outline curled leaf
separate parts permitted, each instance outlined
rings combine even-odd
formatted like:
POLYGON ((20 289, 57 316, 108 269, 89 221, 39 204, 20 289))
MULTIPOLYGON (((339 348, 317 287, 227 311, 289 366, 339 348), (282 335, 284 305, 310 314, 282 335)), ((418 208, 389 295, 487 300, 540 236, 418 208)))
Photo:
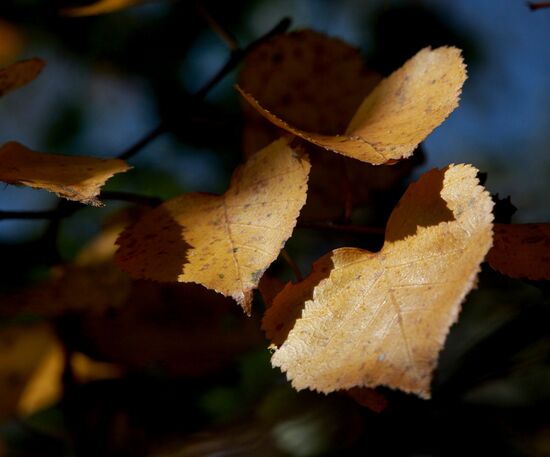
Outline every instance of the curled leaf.
POLYGON ((47 154, 33 151, 16 142, 9 142, 0 147, 0 180, 10 184, 24 185, 35 188, 48 190, 66 199, 78 201, 95 206, 101 206, 101 202, 96 198, 105 182, 116 173, 124 172, 131 168, 125 161, 118 159, 105 159, 88 157, 47 154))
POLYGON ((21 61, 0 69, 0 96, 2 96, 9 92, 27 84, 35 79, 40 74, 46 63, 40 59, 34 58, 27 60, 21 61))
POLYGON ((389 162, 409 156, 420 142, 445 120, 457 106, 462 86, 466 78, 465 66, 459 49, 451 47, 443 47, 433 50, 426 48, 419 52, 398 70, 378 84, 362 103, 353 117, 344 134, 334 136, 310 132, 294 127, 266 109, 250 94, 237 87, 242 96, 261 114, 276 126, 319 146, 362 161, 377 165, 389 162))
POLYGON ((246 312, 250 311, 252 290, 256 287, 263 273, 275 259, 292 232, 301 208, 305 202, 307 189, 307 180, 310 167, 307 156, 290 147, 287 140, 281 139, 251 157, 234 175, 228 191, 221 196, 198 193, 186 194, 165 203, 147 214, 136 224, 124 232, 118 240, 119 248, 116 258, 121 267, 135 277, 164 281, 195 282, 237 300, 246 312))
POLYGON ((316 262, 312 275, 301 283, 287 286, 266 313, 263 324, 269 335, 286 326, 291 328, 286 339, 272 356, 272 364, 281 368, 296 389, 309 388, 324 392, 361 386, 373 387, 383 385, 429 397, 432 372, 436 365, 438 355, 451 325, 457 318, 462 300, 474 285, 479 267, 492 243, 492 200, 476 178, 476 169, 468 165, 453 165, 441 170, 431 170, 409 188, 393 212, 387 226, 385 244, 380 252, 375 253, 355 248, 341 248, 331 252, 316 262), (298 306, 302 313, 295 323, 288 325, 299 312, 292 306, 298 306))
POLYGON ((514 278, 524 278, 534 280, 550 280, 550 224, 495 224, 494 233, 494 244, 487 257, 487 261, 491 267, 501 273, 514 278))

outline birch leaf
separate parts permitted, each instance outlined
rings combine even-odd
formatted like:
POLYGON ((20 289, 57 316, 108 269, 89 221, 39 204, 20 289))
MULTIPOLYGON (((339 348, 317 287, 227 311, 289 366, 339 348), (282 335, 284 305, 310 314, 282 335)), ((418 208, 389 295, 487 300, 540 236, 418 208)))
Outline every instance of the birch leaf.
MULTIPOLYGON (((312 276, 303 280, 310 285, 308 293, 302 282, 286 288, 287 299, 292 299, 292 288, 299 295, 311 297, 303 305, 303 309, 284 342, 273 354, 272 364, 281 368, 297 389, 310 388, 324 393, 360 386, 373 387, 384 385, 415 393, 424 398, 429 398, 432 373, 450 327, 457 319, 461 302, 474 285, 479 267, 492 243, 492 200, 476 178, 477 170, 470 165, 452 165, 442 170, 433 170, 422 176, 418 183, 411 185, 393 212, 387 226, 385 244, 380 252, 375 253, 355 248, 343 248, 332 251, 317 262, 312 276)), ((268 317, 276 315, 277 297, 264 320, 265 328, 285 321, 268 317)))
POLYGON ((33 151, 16 142, 9 142, 0 147, 0 180, 10 184, 24 185, 35 188, 47 190, 69 200, 73 200, 96 206, 101 206, 101 202, 96 198, 105 182, 116 173, 127 171, 130 167, 125 161, 117 159, 107 159, 88 157, 47 154, 33 151))
POLYGON ((285 242, 290 237, 300 211, 306 199, 308 174, 310 167, 307 156, 292 149, 286 139, 280 139, 251 157, 234 175, 228 191, 221 196, 198 193, 187 194, 169 201, 148 213, 136 224, 124 232, 118 240, 119 247, 116 256, 119 265, 133 276, 161 281, 195 282, 236 300, 246 312, 250 312, 252 290, 256 288, 263 273, 276 258, 285 242))
POLYGON ((446 119, 451 112, 457 107, 462 86, 466 78, 465 66, 459 49, 452 47, 443 47, 433 50, 425 47, 399 69, 387 78, 381 81, 365 99, 354 115, 344 134, 335 136, 304 131, 289 124, 267 110, 250 94, 237 87, 242 96, 261 114, 276 126, 319 146, 359 160, 377 165, 410 156, 418 144, 446 119))

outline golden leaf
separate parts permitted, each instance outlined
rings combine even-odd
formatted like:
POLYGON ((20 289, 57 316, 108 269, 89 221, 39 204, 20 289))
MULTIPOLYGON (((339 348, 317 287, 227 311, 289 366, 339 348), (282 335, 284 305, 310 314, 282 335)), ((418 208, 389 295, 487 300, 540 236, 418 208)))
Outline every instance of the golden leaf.
POLYGON ((9 92, 27 84, 35 79, 40 74, 46 63, 40 59, 35 58, 18 62, 1 69, 0 70, 0 96, 2 96, 9 92))
POLYGON ((67 16, 72 16, 76 17, 97 15, 111 13, 144 3, 145 0, 100 0, 89 5, 83 6, 65 8, 60 11, 60 14, 67 16))
POLYGON ((306 199, 308 174, 310 167, 307 156, 292 149, 286 139, 280 139, 251 157, 234 175, 228 191, 221 196, 198 193, 187 194, 176 198, 147 213, 139 222, 124 232, 118 240, 120 247, 116 255, 117 262, 133 276, 161 281, 195 282, 236 300, 246 312, 250 312, 252 290, 256 287, 263 273, 276 258, 294 228, 300 210, 306 199))
POLYGON ((266 314, 263 328, 274 329, 287 321, 276 311, 290 299, 297 305, 303 304, 302 312, 283 343, 272 356, 272 364, 281 368, 297 389, 309 388, 324 392, 361 386, 375 387, 382 384, 429 398, 432 372, 450 326, 457 318, 462 300, 474 285, 479 266, 492 243, 492 201, 487 192, 478 184, 476 169, 468 165, 453 165, 441 170, 433 170, 422 176, 418 183, 411 185, 393 212, 387 226, 385 244, 380 252, 375 253, 355 248, 342 248, 333 251, 316 262, 313 274, 301 283, 288 286, 282 291, 281 306, 277 298, 266 314), (291 292, 296 289, 296 300, 291 292), (304 295, 309 299, 303 305, 304 295))
POLYGON ((533 280, 550 280, 550 224, 495 224, 494 231, 494 245, 488 254, 487 259, 490 266, 501 273, 514 278, 525 278, 533 280))
MULTIPOLYGON (((333 136, 305 131, 290 125, 264 108, 254 97, 237 87, 242 96, 261 114, 276 126, 319 146, 359 160, 377 165, 409 156, 420 142, 440 124, 444 121, 457 106, 462 86, 466 78, 466 72, 459 48, 442 47, 434 50, 427 48, 422 50, 386 79, 382 80, 366 98, 356 112, 344 134, 333 136)), ((325 108, 330 111, 330 105, 325 108)))
POLYGON ((89 157, 48 154, 33 151, 16 142, 9 142, 0 147, 0 180, 10 184, 24 185, 35 188, 44 189, 55 193, 61 197, 100 207, 102 203, 96 198, 105 182, 116 173, 124 172, 131 168, 125 161, 118 159, 105 159, 89 157))

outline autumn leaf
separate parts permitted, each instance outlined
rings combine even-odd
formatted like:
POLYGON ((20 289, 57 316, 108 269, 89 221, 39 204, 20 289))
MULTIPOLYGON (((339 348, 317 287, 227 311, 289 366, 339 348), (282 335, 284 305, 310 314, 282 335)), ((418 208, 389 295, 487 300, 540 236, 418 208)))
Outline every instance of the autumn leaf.
POLYGON ((212 373, 234 362, 236 356, 258 346, 263 339, 257 320, 245 317, 232 300, 196 284, 160 283, 151 281, 139 280, 134 283, 126 304, 106 314, 93 314, 84 319, 78 331, 81 338, 97 357, 103 360, 116 363, 134 370, 148 370, 152 368, 170 376, 200 376, 212 373))
POLYGON ((14 415, 18 412, 28 412, 31 406, 41 403, 34 394, 29 397, 28 388, 33 378, 47 358, 51 350, 57 343, 54 334, 49 325, 41 324, 10 326, 0 328, 0 420, 14 415))
POLYGON ((287 286, 266 313, 263 326, 271 337, 288 326, 285 314, 291 321, 298 312, 292 307, 304 308, 285 340, 272 356, 272 364, 282 369, 296 389, 310 388, 324 393, 359 386, 375 387, 382 384, 429 398, 432 372, 436 365, 438 355, 451 325, 457 318, 462 300, 474 285, 479 266, 492 243, 492 200, 476 178, 477 170, 470 165, 452 165, 442 170, 433 170, 422 176, 418 183, 411 185, 394 210, 388 222, 385 244, 380 252, 375 253, 355 248, 341 248, 331 252, 317 261, 312 274, 300 283, 287 286))
POLYGON ((96 198, 105 182, 116 173, 124 172, 131 168, 125 161, 117 159, 106 159, 89 157, 48 154, 33 151, 16 142, 9 142, 0 147, 0 180, 10 184, 24 185, 35 188, 47 190, 67 199, 78 201, 95 206, 101 206, 101 202, 96 198))
POLYGON ((78 17, 81 16, 90 16, 111 13, 144 3, 145 0, 99 0, 89 5, 65 8, 60 11, 62 15, 78 17))
POLYGON ((0 97, 27 84, 35 79, 40 73, 45 65, 45 61, 35 58, 33 59, 21 61, 0 69, 0 97))
POLYGON ((237 85, 237 90, 258 112, 275 125, 314 144, 344 155, 366 162, 377 165, 408 157, 422 140, 447 118, 450 113, 457 107, 462 86, 466 78, 466 72, 459 48, 442 47, 434 50, 426 48, 419 52, 398 70, 378 84, 362 103, 351 120, 344 134, 333 136, 309 132, 296 128, 265 109, 252 95, 245 92, 237 85))
POLYGON ((534 280, 550 280, 550 224, 495 224, 494 231, 494 244, 487 256, 487 260, 490 266, 501 273, 514 278, 522 278, 534 280))
MULTIPOLYGON (((333 135, 344 131, 356 110, 367 95, 381 79, 377 73, 367 68, 359 51, 355 48, 342 41, 311 30, 303 30, 276 36, 253 49, 246 57, 239 75, 239 86, 245 91, 254 95, 266 109, 282 117, 289 123, 299 129, 333 135)), ((244 133, 245 156, 247 157, 281 135, 281 131, 272 127, 258 112, 247 103, 243 103, 243 109, 247 120, 244 133)))
POLYGON ((276 258, 285 242, 290 237, 300 210, 306 199, 308 173, 310 168, 307 156, 293 149, 285 139, 280 139, 251 157, 234 175, 228 191, 221 196, 198 193, 186 194, 165 203, 147 214, 136 224, 123 233, 117 242, 120 246, 116 258, 121 267, 133 276, 161 281, 195 282, 236 300, 246 312, 250 312, 252 290, 256 287, 263 273, 276 258))

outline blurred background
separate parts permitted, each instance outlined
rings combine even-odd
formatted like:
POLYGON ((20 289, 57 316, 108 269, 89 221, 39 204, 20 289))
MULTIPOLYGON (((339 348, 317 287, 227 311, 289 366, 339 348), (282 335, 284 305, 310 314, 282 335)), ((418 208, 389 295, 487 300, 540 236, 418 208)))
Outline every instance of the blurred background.
MULTIPOLYGON (((231 456, 236 455, 456 455, 490 453, 496 455, 550 455, 550 382, 547 285, 509 280, 483 270, 480 289, 471 294, 459 324, 453 328, 436 379, 434 401, 426 402, 388 391, 389 409, 377 414, 346 397, 294 392, 270 366, 264 341, 244 350, 223 371, 210 371, 207 378, 169 376, 149 368, 101 385, 91 384, 75 393, 70 408, 59 404, 28 418, 0 423, 6 455, 87 455, 231 456)), ((59 16, 60 8, 91 2, 82 1, 1 0, 0 5, 0 66, 23 58, 40 57, 48 64, 36 81, 0 99, 0 142, 18 141, 38 151, 108 157, 121 153, 162 121, 168 129, 132 159, 133 170, 109 180, 107 190, 126 191, 167 199, 189 191, 224 192, 234 167, 242 162, 240 101, 233 87, 237 72, 231 73, 211 91, 190 118, 185 103, 224 65, 230 51, 192 1, 158 0, 107 15, 79 18, 59 16)), ((487 173, 486 188, 502 197, 510 195, 517 210, 513 222, 549 222, 548 196, 550 180, 550 8, 531 11, 523 0, 409 0, 255 0, 235 2, 201 1, 202 9, 233 33, 242 47, 265 33, 286 16, 292 20, 291 30, 310 28, 344 40, 362 50, 368 66, 386 76, 424 46, 454 45, 463 49, 469 73, 459 108, 423 143, 425 161, 413 170, 410 180, 433 167, 466 162, 487 173)), ((37 243, 51 227, 50 221, 0 220, 0 244, 3 259, 1 287, 4 291, 49 275, 51 257, 37 243)), ((59 225, 60 258, 70 262, 85 243, 98 234, 106 218, 124 205, 110 202, 104 208, 82 209, 59 225)), ((0 210, 38 210, 54 208, 58 199, 47 192, 5 185, 0 188, 0 210)), ((308 272, 312 260, 336 245, 349 244, 350 239, 296 238, 288 245, 303 271, 308 272)), ((80 328, 82 316, 62 316, 61 329, 80 328)))

